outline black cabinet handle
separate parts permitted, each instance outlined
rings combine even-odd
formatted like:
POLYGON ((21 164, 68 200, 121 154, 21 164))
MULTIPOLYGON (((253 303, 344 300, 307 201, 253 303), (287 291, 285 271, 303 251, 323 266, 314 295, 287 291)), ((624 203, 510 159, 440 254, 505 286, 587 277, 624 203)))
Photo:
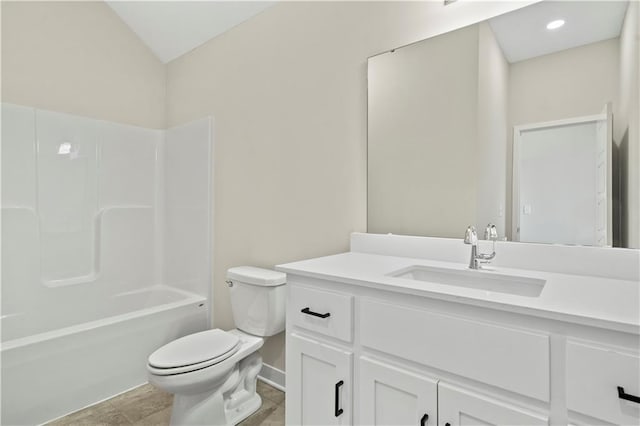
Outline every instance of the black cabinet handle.
POLYGON ((340 387, 345 383, 341 380, 335 384, 335 403, 334 407, 335 411, 335 417, 339 416, 343 413, 343 409, 339 407, 340 405, 339 391, 340 387))
POLYGON ((640 397, 633 395, 625 393, 623 387, 618 386, 617 388, 618 392, 618 397, 621 399, 626 400, 640 404, 640 397))
POLYGON ((321 318, 326 318, 330 316, 330 313, 326 313, 322 314, 315 312, 311 311, 309 307, 306 307, 302 309, 301 312, 308 315, 315 316, 321 318))
POLYGON ((429 417, 428 414, 424 414, 421 419, 420 422, 420 426, 425 426, 429 417))
POLYGON ((450 423, 445 423, 445 426, 451 426, 450 423))

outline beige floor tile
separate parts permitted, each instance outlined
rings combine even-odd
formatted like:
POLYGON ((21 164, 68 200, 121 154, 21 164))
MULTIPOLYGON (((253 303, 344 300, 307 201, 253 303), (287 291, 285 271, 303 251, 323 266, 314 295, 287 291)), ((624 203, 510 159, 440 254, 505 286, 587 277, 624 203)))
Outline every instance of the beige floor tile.
POLYGON ((266 418, 260 423, 260 426, 285 426, 285 408, 284 404, 279 404, 275 410, 266 418))
POLYGON ((245 426, 256 426, 261 425, 263 421, 277 409, 278 405, 271 401, 267 399, 263 399, 261 407, 257 411, 242 422, 238 425, 245 426))
POLYGON ((104 406, 99 408, 91 417, 86 420, 90 421, 86 424, 99 426, 103 425, 107 426, 114 425, 130 425, 132 424, 127 417, 123 415, 123 413, 118 410, 108 406, 104 406))
POLYGON ((160 411, 152 414, 134 423, 134 426, 168 426, 170 422, 171 414, 171 407, 168 407, 160 411))
POLYGON ((137 422, 155 413, 172 406, 173 397, 169 394, 159 391, 148 393, 143 397, 137 397, 131 400, 123 400, 113 404, 133 423, 137 422))
MULTIPOLYGON (((147 384, 120 395, 57 420, 48 424, 48 426, 116 426, 122 425, 151 426, 164 426, 169 425, 173 396, 152 386, 147 384)), ((263 401, 262 405, 258 411, 240 424, 244 426, 279 426, 284 425, 284 393, 262 382, 258 382, 258 392, 261 396, 263 401)))
POLYGON ((268 399, 277 404, 279 404, 284 401, 285 397, 285 393, 259 380, 257 382, 257 391, 263 399, 268 399))
POLYGON ((122 403, 128 403, 134 401, 140 400, 159 393, 164 394, 171 397, 171 395, 157 388, 150 384, 145 384, 122 394, 116 396, 108 400, 108 402, 115 406, 122 403))

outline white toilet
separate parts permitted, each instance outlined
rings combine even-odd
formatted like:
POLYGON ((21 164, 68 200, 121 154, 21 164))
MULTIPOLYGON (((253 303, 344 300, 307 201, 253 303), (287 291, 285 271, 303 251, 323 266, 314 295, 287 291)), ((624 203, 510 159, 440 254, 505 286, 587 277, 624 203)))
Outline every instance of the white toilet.
POLYGON ((233 425, 239 423, 259 408, 262 401, 256 390, 256 378, 262 366, 262 358, 257 351, 263 344, 263 337, 274 335, 285 329, 285 289, 286 275, 275 271, 247 266, 227 270, 227 282, 230 287, 232 308, 236 329, 227 332, 217 329, 191 334, 169 343, 152 353, 148 359, 148 381, 157 387, 174 394, 174 400, 170 425, 233 425))

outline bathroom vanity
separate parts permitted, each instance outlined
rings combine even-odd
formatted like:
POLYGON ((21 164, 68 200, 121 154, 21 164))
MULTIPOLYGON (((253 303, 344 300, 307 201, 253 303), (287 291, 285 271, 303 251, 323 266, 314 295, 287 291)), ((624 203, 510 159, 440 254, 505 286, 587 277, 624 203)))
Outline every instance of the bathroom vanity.
POLYGON ((277 266, 288 275, 287 324, 287 377, 286 424, 388 425, 393 424, 435 425, 484 424, 637 424, 640 420, 640 253, 635 250, 544 245, 498 242, 496 260, 484 270, 468 270, 469 248, 458 239, 352 234, 351 252, 277 266))

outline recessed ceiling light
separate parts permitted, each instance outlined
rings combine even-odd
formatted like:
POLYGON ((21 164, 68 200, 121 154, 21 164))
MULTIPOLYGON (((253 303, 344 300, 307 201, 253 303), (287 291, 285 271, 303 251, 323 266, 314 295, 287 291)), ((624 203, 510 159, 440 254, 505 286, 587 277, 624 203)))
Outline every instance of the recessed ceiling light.
POLYGON ((548 23, 546 27, 547 29, 552 30, 557 29, 561 27, 565 24, 565 21, 561 19, 557 20, 555 20, 548 23))

